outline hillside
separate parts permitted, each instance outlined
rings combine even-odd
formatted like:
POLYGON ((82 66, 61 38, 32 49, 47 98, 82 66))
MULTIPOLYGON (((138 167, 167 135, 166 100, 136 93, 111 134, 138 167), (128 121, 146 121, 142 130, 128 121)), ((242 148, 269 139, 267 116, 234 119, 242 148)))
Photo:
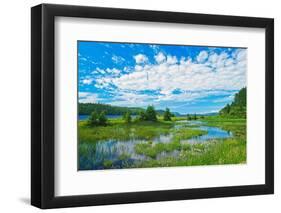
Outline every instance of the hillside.
POLYGON ((224 108, 220 110, 219 114, 222 116, 237 117, 242 118, 246 118, 246 105, 247 93, 246 88, 247 87, 243 88, 237 93, 236 92, 234 100, 231 104, 227 104, 224 108))
POLYGON ((105 114, 112 115, 122 115, 129 111, 134 115, 139 114, 140 111, 144 111, 143 110, 142 108, 132 107, 124 107, 114 106, 106 104, 94 103, 79 103, 79 115, 88 115, 95 111, 98 113, 105 112, 105 114))
MULTIPOLYGON (((136 115, 145 110, 145 109, 138 107, 123 107, 115 106, 107 104, 95 103, 79 103, 79 115, 88 115, 95 111, 99 113, 101 112, 105 112, 105 114, 110 115, 122 115, 129 111, 130 111, 132 115, 136 115)), ((165 110, 156 110, 156 112, 157 114, 162 116, 164 114, 165 110)), ((181 115, 180 114, 176 112, 170 112, 173 114, 177 116, 181 115)))

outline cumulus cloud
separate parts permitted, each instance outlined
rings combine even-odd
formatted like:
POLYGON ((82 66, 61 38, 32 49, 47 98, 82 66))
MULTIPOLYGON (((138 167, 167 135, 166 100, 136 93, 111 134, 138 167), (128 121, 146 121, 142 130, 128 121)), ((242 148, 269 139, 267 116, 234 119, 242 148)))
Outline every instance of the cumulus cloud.
POLYGON ((157 63, 161 63, 165 61, 166 60, 166 56, 161 52, 160 52, 154 57, 157 63))
POLYGON ((85 92, 79 92, 78 95, 79 99, 79 103, 95 103, 99 101, 100 100, 102 99, 98 98, 98 95, 93 93, 85 92))
POLYGON ((208 57, 208 52, 206 51, 201 51, 197 57, 197 61, 200 63, 204 62, 208 57))
POLYGON ((134 58, 137 64, 141 64, 147 62, 148 60, 147 56, 146 56, 143 54, 137 54, 139 55, 135 55, 134 58))
POLYGON ((178 61, 176 57, 177 56, 172 56, 168 55, 167 58, 167 59, 166 63, 169 64, 176 64, 178 61))
MULTIPOLYGON (((246 85, 246 68, 247 53, 246 49, 239 49, 231 55, 225 52, 221 52, 220 54, 213 52, 206 53, 202 50, 194 60, 194 61, 190 58, 181 58, 179 62, 175 56, 168 55, 168 57, 161 52, 155 55, 156 64, 144 64, 138 63, 131 72, 116 77, 108 76, 100 79, 98 83, 102 87, 106 88, 106 86, 112 85, 117 88, 117 92, 126 91, 127 94, 133 94, 131 97, 123 93, 122 100, 134 100, 140 103, 142 99, 149 98, 142 94, 142 91, 149 90, 158 92, 153 97, 155 101, 161 100, 162 101, 169 100, 174 101, 191 100, 208 96, 209 95, 222 94, 223 91, 232 91, 227 95, 231 95, 233 91, 238 90, 246 85), (176 94, 172 92, 179 89, 181 92, 176 94)), ((136 60, 137 63, 143 60, 139 60, 136 60)))

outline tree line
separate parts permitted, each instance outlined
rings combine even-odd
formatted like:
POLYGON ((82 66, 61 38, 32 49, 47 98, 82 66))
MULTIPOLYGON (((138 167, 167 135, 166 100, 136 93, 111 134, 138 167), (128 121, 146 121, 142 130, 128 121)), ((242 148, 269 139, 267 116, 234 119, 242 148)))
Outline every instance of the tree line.
POLYGON ((132 107, 125 107, 113 106, 108 104, 94 103, 79 103, 79 115, 89 115, 93 112, 101 113, 103 112, 107 115, 123 115, 128 111, 132 112, 130 113, 134 115, 140 114, 138 113, 143 110, 142 108, 132 107))
MULTIPOLYGON (((140 111, 135 119, 135 121, 146 121, 157 122, 158 118, 157 117, 157 112, 154 107, 155 106, 150 105, 144 110, 140 111)), ((88 119, 88 124, 92 126, 105 126, 108 124, 108 120, 105 111, 100 112, 100 113, 96 111, 93 111, 90 115, 88 119)), ((128 110, 123 114, 122 119, 123 119, 125 123, 131 123, 133 120, 131 111, 128 110)), ((171 119, 174 115, 170 112, 169 108, 166 108, 165 112, 164 110, 163 119, 165 121, 171 121, 171 119)))
POLYGON ((223 116, 232 117, 246 118, 246 110, 247 96, 247 92, 246 87, 244 88, 242 88, 239 92, 235 94, 234 101, 230 104, 228 104, 223 108, 219 111, 219 115, 223 116))

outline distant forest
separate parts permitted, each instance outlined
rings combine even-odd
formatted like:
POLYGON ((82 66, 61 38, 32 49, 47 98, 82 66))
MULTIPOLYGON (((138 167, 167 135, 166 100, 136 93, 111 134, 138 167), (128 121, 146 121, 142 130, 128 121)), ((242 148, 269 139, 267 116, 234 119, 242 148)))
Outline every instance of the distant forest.
POLYGON ((242 118, 246 118, 246 110, 247 94, 246 87, 244 88, 242 88, 239 92, 235 94, 234 100, 231 104, 227 104, 224 108, 220 110, 219 114, 222 116, 237 117, 242 118))
POLYGON ((88 115, 95 111, 95 112, 99 113, 103 112, 108 115, 122 115, 129 111, 132 115, 136 115, 140 113, 142 111, 144 111, 144 109, 135 107, 124 107, 114 106, 106 104, 96 103, 79 103, 79 114, 82 115, 88 115))
MULTIPOLYGON (((115 106, 107 104, 95 103, 79 103, 79 115, 89 115, 94 111, 98 113, 104 112, 107 115, 123 115, 130 111, 131 115, 139 115, 140 113, 145 111, 145 109, 138 107, 123 107, 115 106)), ((164 115, 165 111, 166 110, 156 110, 156 113, 159 115, 164 115)), ((173 112, 172 111, 172 115, 180 115, 179 113, 173 112)))

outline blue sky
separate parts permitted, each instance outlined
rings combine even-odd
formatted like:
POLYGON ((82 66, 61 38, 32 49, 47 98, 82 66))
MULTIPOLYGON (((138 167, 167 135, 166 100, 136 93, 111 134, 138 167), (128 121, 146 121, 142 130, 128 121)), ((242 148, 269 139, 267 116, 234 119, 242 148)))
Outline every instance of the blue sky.
POLYGON ((241 48, 189 46, 147 44, 124 43, 94 42, 78 41, 78 76, 79 98, 79 103, 104 103, 118 106, 139 107, 145 108, 149 105, 153 105, 158 109, 165 109, 167 106, 171 111, 183 114, 194 113, 204 113, 217 112, 228 103, 232 102, 235 93, 241 88, 246 86, 247 58, 247 49, 241 48))

